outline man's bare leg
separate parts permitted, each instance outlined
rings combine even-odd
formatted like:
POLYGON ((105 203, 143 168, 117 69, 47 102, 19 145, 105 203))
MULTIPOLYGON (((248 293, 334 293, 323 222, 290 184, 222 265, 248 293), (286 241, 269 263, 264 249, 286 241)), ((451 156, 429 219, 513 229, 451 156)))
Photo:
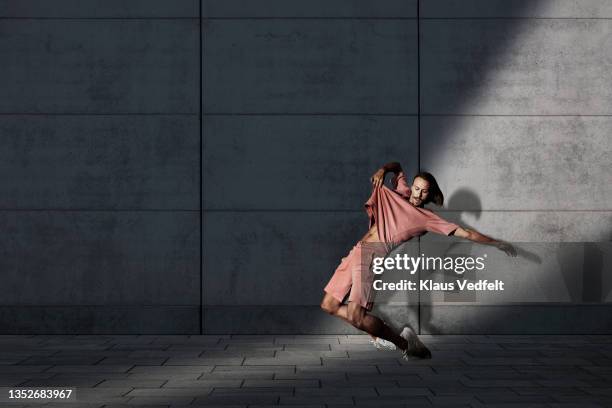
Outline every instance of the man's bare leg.
MULTIPOLYGON (((347 316, 348 311, 348 307, 340 302, 335 298, 326 292, 321 303, 321 308, 325 311, 330 314, 341 318, 348 323, 352 325, 347 316)), ((375 340, 378 338, 374 335, 367 333, 375 340)))
POLYGON ((350 324, 351 323, 348 319, 348 307, 339 301, 328 293, 325 293, 322 301, 320 307, 326 312, 334 316, 339 317, 345 321, 350 324))
POLYGON ((392 342, 403 351, 407 348, 407 344, 406 340, 397 334, 380 319, 367 313, 367 310, 357 303, 351 301, 348 306, 344 305, 332 296, 326 293, 321 303, 321 308, 330 314, 341 318, 357 328, 366 332, 373 337, 379 337, 392 342))

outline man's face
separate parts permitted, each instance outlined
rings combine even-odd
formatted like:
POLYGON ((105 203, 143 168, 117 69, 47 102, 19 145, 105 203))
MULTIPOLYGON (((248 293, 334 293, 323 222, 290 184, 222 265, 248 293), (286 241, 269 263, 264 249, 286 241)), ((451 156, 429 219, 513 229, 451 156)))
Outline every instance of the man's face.
POLYGON ((424 179, 420 177, 416 177, 413 182, 411 189, 411 195, 409 201, 413 206, 419 207, 423 205, 423 203, 427 198, 429 194, 429 183, 424 179))

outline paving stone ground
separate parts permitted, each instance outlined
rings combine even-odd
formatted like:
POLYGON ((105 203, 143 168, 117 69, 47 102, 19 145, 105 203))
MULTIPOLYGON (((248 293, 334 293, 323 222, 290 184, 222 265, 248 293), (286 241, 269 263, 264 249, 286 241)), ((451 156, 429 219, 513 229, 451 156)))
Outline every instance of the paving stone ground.
POLYGON ((155 407, 262 407, 288 405, 295 407, 474 407, 612 407, 612 336, 602 335, 496 335, 425 335, 421 337, 434 353, 431 360, 404 361, 398 351, 380 351, 369 345, 369 336, 359 335, 191 335, 5 335, 0 337, 0 386, 3 390, 0 407, 82 407, 86 408, 155 407), (77 401, 49 402, 8 401, 8 390, 30 387, 62 387, 75 389, 77 401))

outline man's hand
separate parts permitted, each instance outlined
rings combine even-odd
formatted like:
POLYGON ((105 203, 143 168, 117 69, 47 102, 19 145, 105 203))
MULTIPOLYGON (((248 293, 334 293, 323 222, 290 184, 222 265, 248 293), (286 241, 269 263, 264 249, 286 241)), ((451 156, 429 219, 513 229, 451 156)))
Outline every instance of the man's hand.
POLYGON ((385 170, 381 168, 382 169, 377 170, 371 178, 372 183, 374 188, 375 187, 379 187, 383 184, 385 175, 386 174, 385 170))
POLYGON ((505 242, 499 241, 494 245, 500 250, 503 251, 509 256, 515 257, 517 256, 517 252, 515 248, 510 244, 505 242))

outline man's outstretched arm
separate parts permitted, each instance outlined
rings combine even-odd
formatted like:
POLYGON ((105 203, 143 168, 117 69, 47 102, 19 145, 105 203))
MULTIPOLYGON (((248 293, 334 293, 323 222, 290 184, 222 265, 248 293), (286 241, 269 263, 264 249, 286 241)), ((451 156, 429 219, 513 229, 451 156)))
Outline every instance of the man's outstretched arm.
POLYGON ((517 254, 516 249, 510 244, 502 241, 496 240, 483 234, 482 234, 475 230, 465 228, 458 227, 452 235, 469 240, 475 242, 487 245, 492 245, 503 251, 510 256, 516 256, 517 254))

